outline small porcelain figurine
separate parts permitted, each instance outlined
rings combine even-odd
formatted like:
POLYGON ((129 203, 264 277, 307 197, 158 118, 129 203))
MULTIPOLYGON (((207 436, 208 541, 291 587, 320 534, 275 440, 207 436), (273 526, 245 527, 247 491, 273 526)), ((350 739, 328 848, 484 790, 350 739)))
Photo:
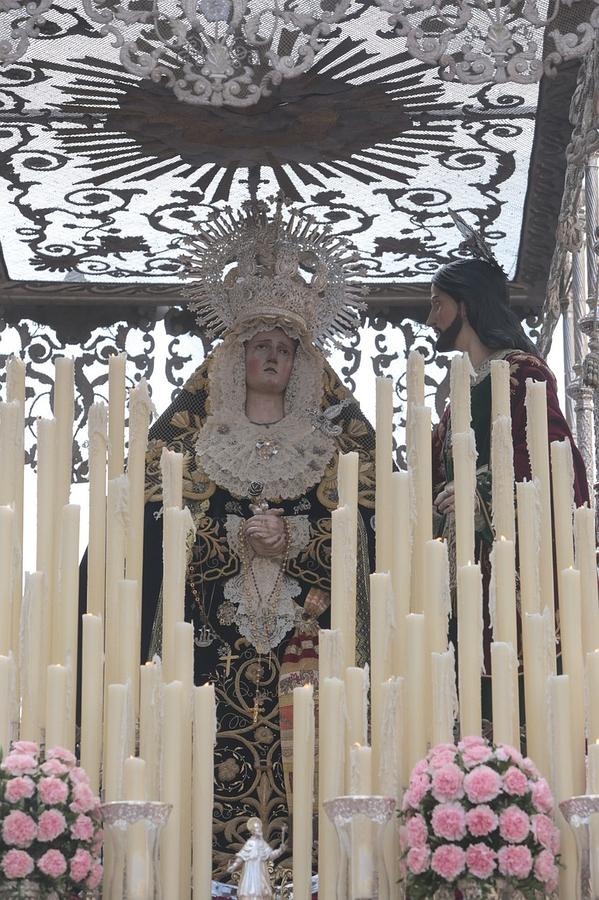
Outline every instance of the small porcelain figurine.
POLYGON ((236 855, 235 859, 229 866, 227 871, 231 873, 243 867, 237 892, 238 900, 273 900, 273 891, 269 876, 268 867, 269 861, 277 859, 286 849, 285 837, 286 831, 284 826, 281 833, 281 843, 278 849, 273 850, 263 838, 262 822, 258 817, 251 817, 246 824, 251 836, 236 855))

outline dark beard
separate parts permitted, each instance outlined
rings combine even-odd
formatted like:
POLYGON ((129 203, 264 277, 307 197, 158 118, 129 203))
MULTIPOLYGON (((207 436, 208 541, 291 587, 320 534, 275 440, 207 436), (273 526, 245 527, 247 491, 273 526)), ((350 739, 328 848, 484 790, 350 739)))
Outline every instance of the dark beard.
POLYGON ((436 341, 436 350, 440 352, 447 352, 455 349, 455 343, 463 325, 463 319, 461 313, 457 311, 454 319, 450 325, 443 331, 439 335, 436 341))

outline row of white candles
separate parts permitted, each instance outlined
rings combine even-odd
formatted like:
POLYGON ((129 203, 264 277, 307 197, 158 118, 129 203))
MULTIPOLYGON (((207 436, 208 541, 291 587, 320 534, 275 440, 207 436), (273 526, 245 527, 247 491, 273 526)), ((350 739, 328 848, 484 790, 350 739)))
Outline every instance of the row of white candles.
MULTIPOLYGON (((175 806, 163 843, 163 870, 170 895, 188 899, 193 859, 193 897, 209 896, 211 863, 212 730, 202 727, 215 719, 213 686, 193 687, 193 626, 184 622, 185 542, 192 522, 182 503, 182 457, 163 453, 164 526, 163 660, 139 667, 141 562, 143 545, 143 478, 150 405, 145 383, 130 391, 129 458, 124 474, 125 356, 110 359, 108 409, 96 403, 90 412, 90 537, 87 614, 83 621, 81 760, 97 787, 103 758, 105 799, 124 796, 126 756, 135 752, 134 737, 138 717, 146 797, 166 799, 175 806), (191 721, 202 722, 192 742, 191 721)), ((430 411, 424 404, 424 369, 421 355, 411 354, 408 363, 408 472, 392 472, 392 383, 386 378, 377 381, 377 572, 371 578, 371 750, 366 746, 368 673, 355 667, 355 592, 358 462, 356 453, 339 457, 339 507, 333 514, 332 583, 332 632, 321 632, 320 733, 320 802, 345 791, 401 794, 411 767, 431 744, 453 739, 455 688, 453 649, 446 644, 449 597, 446 544, 432 540, 430 411), (369 758, 361 766, 350 765, 351 754, 369 758), (352 783, 351 771, 370 774, 352 783)), ((0 676, 7 688, 0 697, 13 698, 0 713, 0 741, 4 746, 21 697, 21 737, 74 746, 74 677, 77 647, 78 508, 68 504, 73 397, 72 360, 57 360, 53 419, 38 421, 38 571, 26 577, 21 628, 19 557, 22 514, 22 442, 5 439, 5 430, 22 433, 25 369, 19 360, 10 360, 8 402, 0 406, 0 448, 12 474, 0 484, 0 555, 14 578, 0 597, 2 651, 0 676)), ((599 616, 594 561, 594 512, 584 508, 572 512, 572 466, 566 442, 551 447, 564 675, 555 677, 551 519, 538 517, 550 499, 545 385, 530 383, 527 398, 528 436, 534 481, 517 485, 517 500, 528 749, 543 772, 552 778, 559 799, 584 789, 584 648, 589 697, 599 695, 599 616), (573 735, 569 747, 561 732, 573 735)), ((493 410, 493 519, 498 540, 493 551, 492 613, 493 617, 492 673, 495 739, 518 745, 513 467, 507 362, 492 362, 493 410)), ((470 366, 467 357, 456 357, 452 367, 451 399, 456 493, 460 714, 461 734, 480 733, 480 675, 482 660, 482 593, 480 569, 474 564, 474 518, 475 450, 470 426, 470 366)), ((299 896, 309 896, 312 784, 312 689, 306 686, 295 691, 294 790, 294 879, 299 896)), ((333 833, 320 811, 321 891, 333 895, 336 877, 333 833)), ((599 740, 599 716, 591 705, 587 715, 589 740, 599 740)))

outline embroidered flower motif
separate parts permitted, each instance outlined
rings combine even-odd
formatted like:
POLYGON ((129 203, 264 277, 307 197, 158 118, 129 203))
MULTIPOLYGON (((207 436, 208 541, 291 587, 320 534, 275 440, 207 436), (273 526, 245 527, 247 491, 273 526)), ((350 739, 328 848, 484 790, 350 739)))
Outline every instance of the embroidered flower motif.
POLYGON ((230 601, 225 601, 218 607, 217 614, 219 623, 224 626, 231 626, 235 620, 235 605, 230 601))
POLYGON ((264 725, 257 728, 254 733, 257 743, 268 745, 272 743, 274 739, 274 735, 271 729, 264 725))
POLYGON ((217 772, 218 778, 221 782, 228 783, 232 782, 236 778, 240 771, 240 767, 236 760, 230 757, 220 763, 217 768, 217 772))

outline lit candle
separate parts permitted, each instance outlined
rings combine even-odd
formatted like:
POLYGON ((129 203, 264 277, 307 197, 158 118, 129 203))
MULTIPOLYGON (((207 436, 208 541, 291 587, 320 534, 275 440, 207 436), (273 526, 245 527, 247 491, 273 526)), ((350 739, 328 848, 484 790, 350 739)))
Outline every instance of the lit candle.
POLYGON ((473 371, 468 353, 462 353, 452 358, 450 372, 450 397, 452 432, 456 434, 469 432, 471 427, 471 400, 470 393, 473 371))
POLYGON ((492 642, 491 647, 493 728, 493 738, 495 743, 504 743, 514 747, 519 747, 519 734, 515 727, 513 711, 517 695, 514 694, 514 685, 517 681, 518 660, 513 645, 503 642, 492 642))
POLYGON ((577 896, 577 854, 573 834, 559 809, 559 803, 572 797, 575 793, 573 771, 573 754, 570 728, 572 719, 571 692, 568 675, 553 676, 549 676, 549 694, 551 710, 551 747, 554 779, 552 787, 556 806, 555 812, 556 822, 561 832, 560 853, 559 896, 565 898, 573 898, 577 896))
POLYGON ((595 523, 595 510, 585 505, 576 509, 574 514, 575 528, 576 567, 581 573, 581 587, 583 638, 584 649, 587 653, 599 647, 599 603, 597 575, 595 523))
POLYGON ((382 685, 391 675, 391 641, 395 628, 391 579, 390 572, 370 574, 370 647, 371 669, 371 724, 374 780, 378 790, 378 773, 383 750, 380 743, 382 720, 382 685))
POLYGON ((0 654, 7 655, 13 647, 12 616, 13 598, 14 594, 13 585, 15 574, 13 570, 15 529, 15 512, 11 506, 0 506, 0 571, 2 575, 0 582, 0 654))
POLYGON ((345 746, 345 685, 341 679, 334 677, 319 678, 319 782, 318 852, 319 896, 322 900, 335 900, 339 873, 339 850, 334 826, 323 811, 323 802, 344 794, 345 746))
POLYGON ((103 672, 103 625, 101 617, 86 613, 82 618, 82 639, 81 720, 81 764, 89 776, 92 789, 96 796, 100 793, 100 776, 102 757, 102 734, 104 695, 103 672))
POLYGON ((427 662, 427 640, 424 614, 410 614, 406 619, 407 645, 406 705, 407 711, 407 720, 410 724, 407 742, 407 755, 409 771, 426 753, 428 736, 430 728, 429 717, 431 713, 430 705, 427 701, 427 684, 426 680, 427 662))
POLYGON ((214 748, 217 734, 216 711, 214 687, 211 683, 193 688, 193 769, 192 792, 193 880, 193 900, 212 900, 212 841, 214 790, 214 748))
POLYGON ((539 515, 540 511, 538 485, 534 482, 519 482, 516 486, 517 500, 520 595, 522 614, 530 613, 535 614, 541 611, 541 600, 539 570, 540 522, 539 515))
POLYGON ((544 605, 550 609, 553 627, 555 631, 554 611, 553 546, 548 430, 547 401, 547 382, 536 382, 531 379, 526 379, 527 442, 533 479, 539 479, 540 519, 543 524, 539 534, 539 574, 541 594, 544 605))
POLYGON ((475 537, 474 521, 475 517, 476 463, 476 449, 474 431, 470 431, 463 433, 452 432, 452 450, 454 470, 455 505, 456 549, 456 562, 458 567, 464 566, 474 559, 475 537))
POLYGON ((551 769, 547 699, 547 680, 551 672, 551 659, 555 654, 555 636, 551 629, 551 620, 547 610, 542 614, 524 614, 522 622, 523 657, 527 740, 527 752, 545 777, 549 776, 551 769))
POLYGON ((480 735, 482 726, 481 715, 481 676, 483 661, 482 641, 483 637, 482 594, 482 585, 480 565, 466 565, 458 568, 457 575, 458 643, 459 650, 458 659, 458 674, 461 736, 480 735))
POLYGON ((171 451, 167 447, 163 447, 161 455, 162 492, 163 496, 163 509, 174 507, 180 509, 182 505, 182 483, 183 455, 175 451, 171 451))
POLYGON ((26 573, 22 611, 20 658, 22 667, 20 683, 21 691, 21 718, 20 739, 40 742, 40 728, 43 716, 42 709, 43 702, 41 668, 42 657, 41 652, 43 620, 44 578, 43 573, 26 573))
POLYGON ((432 652, 431 657, 432 679, 432 746, 442 743, 454 743, 454 725, 458 712, 457 693, 455 675, 455 656, 454 647, 452 642, 446 652, 432 652))
POLYGON ((351 546, 351 529, 352 515, 349 506, 344 506, 332 511, 331 516, 332 539, 331 544, 331 628, 341 632, 344 651, 344 666, 353 666, 355 661, 356 599, 355 591, 351 591, 350 571, 355 570, 355 557, 348 559, 347 551, 351 546))
POLYGON ((427 543, 432 537, 432 469, 431 454, 432 450, 431 437, 431 412, 429 407, 413 407, 411 412, 414 449, 408 460, 412 497, 410 508, 412 535, 411 553, 412 557, 411 610, 419 613, 423 612, 423 600, 421 591, 426 563, 425 556, 427 543))
POLYGON ((572 716, 571 728, 572 738, 574 792, 580 795, 584 793, 585 785, 585 724, 584 701, 584 660, 581 621, 581 607, 580 574, 576 569, 563 569, 559 574, 559 604, 563 673, 569 676, 571 695, 570 704, 572 716))
POLYGON ((491 454, 492 489, 492 520, 496 537, 503 536, 508 540, 515 541, 514 477, 512 430, 511 419, 507 416, 502 416, 494 421, 492 427, 491 454))
POLYGON ((386 377, 376 377, 376 446, 375 450, 376 478, 375 512, 376 532, 376 571, 381 572, 390 572, 392 563, 392 496, 391 483, 393 467, 393 449, 392 444, 393 422, 393 381, 386 377))
POLYGON ((183 684, 177 680, 164 685, 163 723, 162 786, 162 801, 173 805, 172 811, 162 833, 160 862, 162 885, 165 896, 171 898, 178 898, 179 892, 181 821, 180 809, 181 803, 181 774, 180 767, 183 717, 185 708, 183 684))
POLYGON ((498 417, 509 417, 511 413, 510 408, 510 363, 506 360, 501 359, 491 360, 490 367, 491 378, 492 412, 491 419, 494 423, 498 417))
POLYGON ((126 353, 121 353, 109 356, 109 402, 108 423, 109 443, 108 466, 108 478, 111 480, 122 476, 124 471, 124 437, 125 415, 125 381, 126 353))
POLYGON ((160 788, 160 765, 161 747, 162 671, 160 657, 155 657, 153 661, 140 667, 140 755, 146 760, 147 774, 148 795, 150 800, 159 800, 160 788))
POLYGON ((574 497, 574 472, 571 447, 569 440, 551 442, 551 468, 555 533, 555 551, 557 572, 573 567, 574 561, 573 523, 574 497))
POLYGON ((47 670, 46 683, 46 710, 45 714, 46 728, 46 734, 45 745, 47 750, 57 746, 62 747, 68 747, 67 735, 68 731, 68 678, 67 667, 60 665, 49 665, 47 670))
POLYGON ((393 554, 391 574, 395 609, 396 628, 393 636, 392 657, 392 668, 394 673, 404 675, 406 670, 405 617, 410 613, 411 575, 411 535, 410 512, 410 476, 408 472, 394 472, 392 477, 393 499, 393 554))
POLYGON ((312 893, 311 887, 312 865, 312 836, 314 777, 314 761, 315 747, 313 685, 304 685, 293 689, 293 821, 294 825, 292 838, 293 850, 293 874, 294 896, 297 900, 310 900, 312 893))
POLYGON ((104 404, 94 403, 90 408, 88 420, 89 450, 89 533, 88 556, 87 597, 87 612, 105 617, 106 520, 106 476, 107 454, 107 409, 104 404))

